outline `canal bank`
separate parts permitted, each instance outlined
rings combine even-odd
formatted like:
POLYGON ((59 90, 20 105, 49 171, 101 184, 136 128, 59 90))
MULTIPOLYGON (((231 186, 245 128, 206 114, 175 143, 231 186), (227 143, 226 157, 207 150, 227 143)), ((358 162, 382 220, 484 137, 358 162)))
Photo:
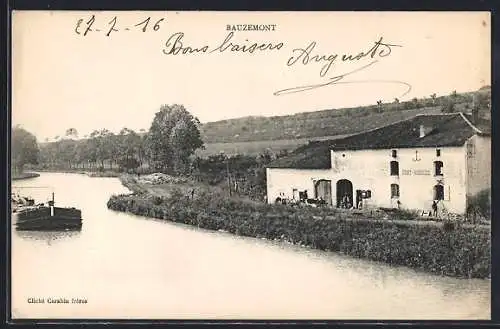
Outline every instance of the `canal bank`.
POLYGON ((154 190, 146 184, 140 184, 131 176, 123 176, 120 181, 135 194, 112 196, 107 203, 108 209, 131 213, 137 215, 177 222, 211 230, 220 230, 243 236, 283 241, 322 250, 337 252, 358 258, 383 262, 392 265, 401 265, 435 274, 464 278, 487 278, 491 277, 490 258, 490 227, 447 222, 423 224, 419 222, 392 220, 380 220, 376 218, 360 218, 355 213, 325 208, 295 208, 279 205, 270 205, 240 200, 201 190, 195 193, 191 186, 183 189, 183 184, 168 184, 154 190), (162 193, 157 192, 161 188, 168 191, 162 193), (187 192, 192 190, 193 194, 187 192))
MULTIPOLYGON (((255 319, 270 320, 283 319, 346 320, 457 320, 490 319, 491 295, 490 280, 476 279, 464 279, 435 275, 402 266, 390 266, 386 264, 276 241, 240 236, 160 219, 154 219, 108 209, 106 203, 113 194, 131 193, 115 178, 92 178, 85 175, 53 173, 41 173, 41 177, 12 183, 16 186, 51 186, 57 197, 57 204, 81 209, 84 222, 81 232, 11 232, 12 311, 14 318, 73 318, 106 319, 112 318, 145 319, 255 319), (46 298, 51 297, 87 299, 87 304, 28 304, 30 297, 46 298)), ((48 195, 44 189, 34 189, 29 192, 35 199, 43 201, 48 195)))
POLYGON ((40 175, 39 173, 31 172, 22 172, 24 173, 12 174, 12 178, 11 176, 12 181, 22 180, 27 179, 39 177, 40 175))

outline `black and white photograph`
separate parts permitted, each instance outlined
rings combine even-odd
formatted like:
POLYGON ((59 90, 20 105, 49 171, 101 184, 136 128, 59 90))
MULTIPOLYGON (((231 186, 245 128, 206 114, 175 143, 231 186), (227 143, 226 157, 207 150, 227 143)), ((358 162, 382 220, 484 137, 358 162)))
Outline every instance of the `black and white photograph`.
POLYGON ((102 11, 16 10, 12 12, 11 38, 10 207, 10 319, 238 320, 491 320, 491 17, 489 12, 361 11, 330 12, 242 11, 102 11))

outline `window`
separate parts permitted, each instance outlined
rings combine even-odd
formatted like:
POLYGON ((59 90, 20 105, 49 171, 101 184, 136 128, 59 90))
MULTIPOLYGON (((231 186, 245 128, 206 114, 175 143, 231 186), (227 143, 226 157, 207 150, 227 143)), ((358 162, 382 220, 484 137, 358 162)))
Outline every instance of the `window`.
POLYGON ((399 186, 398 184, 391 184, 391 197, 392 199, 397 198, 399 198, 400 195, 399 186))
POLYGON ((371 191, 369 190, 365 190, 361 191, 361 196, 363 199, 367 199, 371 198, 371 191))
POLYGON ((434 186, 434 200, 444 200, 444 186, 439 184, 434 186))
POLYGON ((392 150, 392 157, 395 158, 397 157, 397 150, 392 150))
POLYGON ((390 175, 393 176, 399 176, 399 163, 396 161, 391 161, 390 164, 390 175))
POLYGON ((441 150, 440 149, 436 149, 436 156, 439 157, 441 156, 441 150))
POLYGON ((436 161, 434 162, 435 176, 442 176, 443 174, 442 170, 443 168, 443 162, 441 161, 436 161))
POLYGON ((474 144, 470 143, 468 143, 467 146, 467 156, 469 157, 473 157, 474 155, 474 144))

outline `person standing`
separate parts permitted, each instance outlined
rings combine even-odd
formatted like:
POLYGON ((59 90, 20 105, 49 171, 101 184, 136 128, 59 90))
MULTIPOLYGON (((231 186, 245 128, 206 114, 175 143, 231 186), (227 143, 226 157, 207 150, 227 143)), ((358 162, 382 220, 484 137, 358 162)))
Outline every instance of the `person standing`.
POLYGON ((432 206, 432 213, 433 217, 437 217, 437 203, 434 199, 432 206))

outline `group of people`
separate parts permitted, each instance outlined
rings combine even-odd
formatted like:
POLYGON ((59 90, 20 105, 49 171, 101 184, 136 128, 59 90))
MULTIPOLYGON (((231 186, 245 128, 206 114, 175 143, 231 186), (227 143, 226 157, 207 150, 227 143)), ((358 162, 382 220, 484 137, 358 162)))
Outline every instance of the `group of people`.
MULTIPOLYGON (((302 197, 298 200, 292 199, 287 198, 284 193, 280 193, 278 197, 275 199, 275 203, 284 205, 289 204, 311 203, 312 199, 307 199, 307 194, 304 198, 304 195, 299 195, 302 197)), ((339 207, 343 209, 351 209, 355 207, 359 209, 363 208, 363 202, 361 198, 356 206, 353 202, 348 194, 345 194, 340 201, 339 207)), ((440 200, 434 200, 431 207, 431 213, 433 217, 437 217, 440 203, 440 200)), ((326 204, 325 200, 320 197, 318 200, 314 200, 313 204, 314 203, 319 205, 326 204)), ((400 209, 401 203, 398 199, 397 204, 397 208, 400 209)))
POLYGON ((354 206, 353 205, 351 198, 350 199, 349 195, 345 194, 342 198, 340 202, 340 208, 345 209, 350 209, 354 206))
POLYGON ((22 197, 17 194, 12 193, 11 196, 11 201, 13 204, 27 206, 33 206, 35 202, 34 199, 27 197, 22 197))
POLYGON ((280 193, 278 197, 275 199, 275 203, 277 204, 281 204, 286 205, 286 204, 293 205, 303 201, 302 199, 298 200, 287 198, 284 193, 280 193))
POLYGON ((280 193, 278 197, 275 199, 275 203, 278 204, 287 204, 287 199, 284 194, 285 193, 280 193))
POLYGON ((295 206, 293 205, 298 205, 323 206, 327 204, 325 200, 321 197, 317 199, 309 199, 307 195, 307 191, 304 191, 299 193, 299 199, 292 198, 292 199, 286 197, 284 193, 280 193, 279 196, 275 199, 275 203, 277 204, 290 205, 295 206))

